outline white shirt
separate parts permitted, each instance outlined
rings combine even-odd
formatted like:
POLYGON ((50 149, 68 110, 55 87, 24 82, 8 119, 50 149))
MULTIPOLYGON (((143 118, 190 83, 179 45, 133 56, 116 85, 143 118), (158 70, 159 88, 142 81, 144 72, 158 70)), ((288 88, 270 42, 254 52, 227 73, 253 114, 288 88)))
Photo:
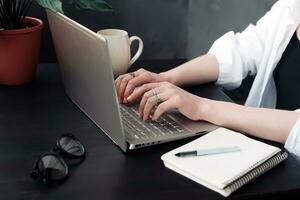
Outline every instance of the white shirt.
MULTIPOLYGON (((219 39, 215 41, 208 53, 215 55, 219 63, 219 75, 217 84, 229 89, 233 89, 239 87, 243 79, 248 75, 256 75, 255 79, 245 104, 246 106, 276 108, 276 88, 273 77, 273 71, 280 59, 289 42, 297 28, 300 22, 300 0, 279 0, 273 5, 272 9, 268 12, 258 21, 256 25, 250 25, 241 33, 228 32, 219 39)), ((290 133, 285 144, 285 148, 290 152, 296 155, 300 158, 300 120, 299 118, 290 133)))

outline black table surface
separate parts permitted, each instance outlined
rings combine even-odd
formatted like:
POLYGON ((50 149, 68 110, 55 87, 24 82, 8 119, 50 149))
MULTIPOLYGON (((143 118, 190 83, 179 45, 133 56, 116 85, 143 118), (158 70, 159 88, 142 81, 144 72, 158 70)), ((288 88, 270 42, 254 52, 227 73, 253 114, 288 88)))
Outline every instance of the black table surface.
MULTIPOLYGON (((45 64, 39 66, 36 80, 26 85, 15 87, 0 86, 0 199, 53 200, 90 200, 113 199, 117 200, 126 199, 211 199, 223 199, 222 196, 164 167, 163 163, 160 159, 162 154, 188 142, 193 139, 187 139, 146 148, 130 152, 125 154, 116 146, 69 100, 64 91, 57 64, 45 64), (55 143, 58 136, 66 132, 72 132, 85 144, 88 153, 86 159, 80 165, 70 166, 71 176, 62 184, 50 187, 32 180, 29 176, 33 163, 38 155, 51 149, 55 143)), ((232 194, 228 199, 273 199, 297 197, 300 193, 300 164, 292 155, 287 160, 270 171, 232 194)), ((226 95, 212 84, 188 88, 186 89, 197 94, 219 100, 231 101, 226 95)), ((153 71, 162 71, 182 63, 185 60, 160 60, 139 62, 136 66, 145 66, 153 71)), ((282 145, 273 143, 278 146, 282 147, 282 145)))

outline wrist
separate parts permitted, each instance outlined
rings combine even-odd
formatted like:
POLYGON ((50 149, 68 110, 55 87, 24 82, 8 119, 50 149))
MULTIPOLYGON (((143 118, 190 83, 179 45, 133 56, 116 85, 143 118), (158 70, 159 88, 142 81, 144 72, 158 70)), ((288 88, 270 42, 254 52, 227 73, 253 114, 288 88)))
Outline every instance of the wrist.
POLYGON ((221 101, 209 100, 207 108, 205 114, 205 120, 213 124, 224 127, 230 127, 232 124, 232 122, 237 123, 240 118, 241 108, 246 108, 243 106, 241 106, 233 103, 221 101))
POLYGON ((213 104, 213 100, 208 99, 200 97, 199 98, 198 105, 198 109, 197 113, 199 113, 199 115, 197 117, 198 120, 204 120, 210 122, 210 118, 212 110, 213 104))
POLYGON ((176 82, 173 77, 172 77, 168 71, 166 72, 159 73, 159 82, 168 82, 173 84, 176 85, 176 82))

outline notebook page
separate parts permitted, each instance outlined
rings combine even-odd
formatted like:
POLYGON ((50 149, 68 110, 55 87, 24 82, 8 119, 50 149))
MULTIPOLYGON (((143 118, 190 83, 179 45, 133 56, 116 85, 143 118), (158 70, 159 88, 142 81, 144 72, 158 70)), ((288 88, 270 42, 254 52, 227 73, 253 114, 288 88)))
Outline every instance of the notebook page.
POLYGON ((185 171, 198 178, 220 189, 224 188, 231 179, 245 172, 247 170, 253 165, 281 151, 279 148, 254 140, 236 132, 224 128, 220 128, 195 140, 194 141, 165 154, 162 156, 162 160, 175 166, 181 170, 185 171), (180 158, 175 156, 174 154, 182 151, 186 151, 199 149, 227 147, 229 146, 239 146, 241 150, 240 152, 235 152, 203 156, 189 157, 180 158))

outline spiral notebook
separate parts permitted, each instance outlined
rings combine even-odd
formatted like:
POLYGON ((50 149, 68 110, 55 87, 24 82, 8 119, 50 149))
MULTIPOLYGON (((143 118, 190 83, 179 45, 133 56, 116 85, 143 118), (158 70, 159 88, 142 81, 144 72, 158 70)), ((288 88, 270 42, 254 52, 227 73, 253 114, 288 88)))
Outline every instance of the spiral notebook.
POLYGON ((278 164, 282 161, 287 158, 287 153, 281 151, 281 149, 247 137, 240 133, 224 128, 219 128, 185 145, 175 149, 165 154, 161 157, 166 167, 208 188, 217 192, 226 197, 244 185, 267 171, 278 164), (179 152, 188 151, 199 149, 221 148, 230 146, 238 146, 241 151, 219 154, 200 156, 178 157, 174 155, 179 152))

